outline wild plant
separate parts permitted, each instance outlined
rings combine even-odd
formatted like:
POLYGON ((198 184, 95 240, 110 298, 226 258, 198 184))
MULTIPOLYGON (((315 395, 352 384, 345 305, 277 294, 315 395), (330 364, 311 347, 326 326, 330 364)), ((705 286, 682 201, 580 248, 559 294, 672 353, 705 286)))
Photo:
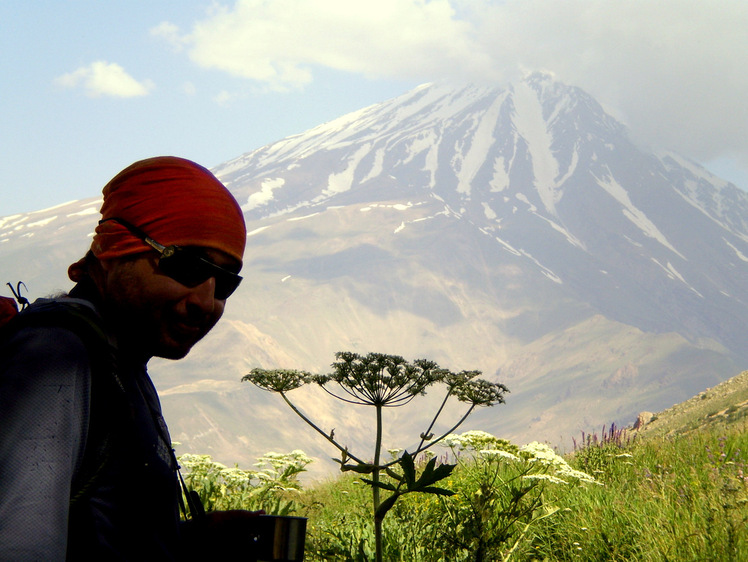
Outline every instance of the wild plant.
POLYGON ((281 515, 289 515, 295 508, 295 501, 301 487, 298 476, 312 460, 302 450, 295 450, 290 453, 279 453, 269 452, 259 458, 256 464, 257 470, 241 470, 238 466, 228 467, 211 459, 210 455, 183 454, 177 459, 185 471, 184 476, 188 488, 196 492, 207 511, 238 509, 263 510, 268 514, 281 515))
POLYGON ((600 435, 594 433, 588 434, 583 431, 579 442, 572 437, 573 445, 572 462, 582 470, 600 476, 619 465, 617 460, 631 456, 625 451, 632 445, 634 439, 626 428, 618 428, 614 422, 609 427, 603 426, 600 435))
POLYGON ((459 469, 453 474, 451 485, 458 491, 454 496, 441 498, 431 511, 436 536, 432 539, 435 544, 444 545, 448 555, 433 560, 506 560, 512 557, 537 524, 558 512, 560 508, 547 499, 546 488, 564 486, 570 490, 582 483, 599 484, 588 474, 575 470, 546 444, 535 442, 519 447, 506 440, 477 430, 449 436, 442 443, 458 456, 459 469))
MULTIPOLYGON (((568 496, 566 504, 571 510, 540 524, 533 542, 533 556, 558 560, 631 560, 653 562, 664 560, 745 560, 748 544, 748 486, 742 473, 745 457, 741 450, 748 450, 748 428, 738 426, 722 434, 710 428, 664 437, 633 440, 629 446, 606 459, 604 486, 588 486, 583 493, 568 496)), ((569 461, 576 466, 576 453, 569 461)))
POLYGON ((266 390, 278 393, 291 409, 341 453, 340 459, 335 459, 343 472, 351 471, 372 477, 361 479, 371 487, 374 519, 375 560, 381 562, 383 549, 383 520, 399 498, 408 493, 415 492, 448 496, 454 492, 434 485, 451 474, 455 464, 437 464, 435 457, 429 460, 417 471, 415 461, 416 457, 443 439, 463 423, 476 407, 503 403, 507 387, 478 378, 480 371, 464 371, 456 373, 440 368, 434 361, 416 360, 411 363, 399 356, 373 353, 364 356, 350 352, 338 352, 330 374, 317 375, 295 370, 274 370, 254 369, 242 378, 266 390), (293 404, 287 396, 289 392, 312 382, 317 384, 332 396, 349 404, 375 407, 375 443, 372 462, 368 462, 345 447, 335 438, 334 431, 323 430, 293 404), (445 396, 426 429, 420 435, 420 442, 413 452, 404 451, 400 457, 388 462, 382 459, 383 409, 406 405, 437 383, 445 387, 445 396), (436 423, 451 397, 468 405, 465 414, 448 430, 438 437, 433 433, 436 423))

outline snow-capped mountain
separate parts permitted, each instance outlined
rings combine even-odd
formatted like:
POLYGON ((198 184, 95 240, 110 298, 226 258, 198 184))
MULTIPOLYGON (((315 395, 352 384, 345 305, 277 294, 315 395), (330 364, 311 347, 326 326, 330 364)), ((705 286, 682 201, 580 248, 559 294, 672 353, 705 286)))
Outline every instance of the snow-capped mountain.
MULTIPOLYGON (((253 366, 326 370, 337 350, 374 351, 433 359, 452 370, 477 369, 511 388, 506 405, 480 411, 463 429, 480 428, 517 441, 544 440, 566 445, 572 437, 610 422, 631 423, 640 409, 657 411, 740 372, 748 366, 748 195, 677 154, 655 154, 632 143, 625 129, 585 92, 537 73, 506 88, 427 85, 249 153, 213 169, 243 204, 249 232, 244 284, 230 302, 225 321, 183 362, 155 361, 151 366, 174 437, 187 450, 211 453, 224 462, 245 462, 266 450, 302 448, 323 458, 332 454, 271 395, 237 382, 253 366)), ((0 219, 0 264, 9 281, 20 279, 41 292, 63 287, 66 265, 83 254, 96 221, 97 198, 40 212, 0 219)), ((348 428, 352 444, 363 440, 369 426, 368 411, 352 412, 323 401, 321 394, 299 389, 297 399, 340 436, 348 428)), ((392 445, 406 446, 424 429, 416 411, 392 412, 399 431, 391 430, 392 445)))

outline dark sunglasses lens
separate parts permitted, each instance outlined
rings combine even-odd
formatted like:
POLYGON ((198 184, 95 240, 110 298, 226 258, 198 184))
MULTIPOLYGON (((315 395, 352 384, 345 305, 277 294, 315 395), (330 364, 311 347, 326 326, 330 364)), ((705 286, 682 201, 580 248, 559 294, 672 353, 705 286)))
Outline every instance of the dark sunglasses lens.
POLYGON ((225 300, 237 289, 242 279, 240 276, 229 273, 223 273, 215 276, 216 281, 215 292, 216 299, 225 300))
POLYGON ((187 287, 194 287, 204 282, 210 278, 215 278, 215 297, 221 300, 228 298, 236 289, 241 281, 241 277, 225 270, 197 256, 184 251, 178 251, 168 257, 164 257, 159 260, 159 267, 163 273, 187 287))
POLYGON ((206 264, 196 256, 192 256, 181 251, 176 251, 173 255, 159 259, 159 267, 163 273, 182 284, 188 287, 193 287, 202 283, 212 275, 207 269, 206 264))

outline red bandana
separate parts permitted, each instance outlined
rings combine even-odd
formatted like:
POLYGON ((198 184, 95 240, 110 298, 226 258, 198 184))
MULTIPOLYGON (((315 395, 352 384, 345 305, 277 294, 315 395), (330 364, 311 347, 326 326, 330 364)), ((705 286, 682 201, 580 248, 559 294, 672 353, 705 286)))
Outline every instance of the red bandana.
MULTIPOLYGON (((103 189, 104 201, 101 209, 102 219, 119 218, 133 224, 159 243, 165 245, 195 246, 220 250, 242 262, 246 239, 246 229, 242 212, 237 202, 221 182, 208 170, 189 160, 169 156, 151 158, 134 163, 115 176, 103 189)), ((98 259, 111 259, 151 251, 149 246, 116 221, 108 221, 98 225, 91 249, 98 259)))

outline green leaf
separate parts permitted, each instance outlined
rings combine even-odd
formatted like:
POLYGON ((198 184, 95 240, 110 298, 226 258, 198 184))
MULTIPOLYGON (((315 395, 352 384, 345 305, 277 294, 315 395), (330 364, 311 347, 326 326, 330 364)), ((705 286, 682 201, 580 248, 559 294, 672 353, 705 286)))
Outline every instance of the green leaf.
POLYGON ((391 491, 395 492, 396 488, 393 484, 386 482, 381 482, 383 481, 376 482, 372 480, 364 478, 361 478, 362 481, 374 487, 382 488, 391 491))
POLYGON ((341 471, 345 472, 350 471, 363 474, 369 474, 375 471, 377 467, 371 464, 360 464, 356 465, 344 464, 341 463, 341 471))
POLYGON ((399 463, 403 470, 404 479, 410 490, 411 484, 415 482, 416 473, 413 459, 406 449, 400 458, 399 463))
POLYGON ((432 482, 435 482, 444 478, 445 478, 451 474, 457 465, 455 464, 440 464, 433 472, 433 478, 432 482))
POLYGON ((448 496, 453 496, 456 492, 447 489, 436 487, 427 486, 419 490, 419 492, 428 493, 439 495, 448 496))
POLYGON ((386 468, 385 471, 387 475, 398 482, 402 482, 403 480, 403 476, 397 473, 389 468, 386 468))
POLYGON ((375 518, 383 519, 388 511, 393 507, 400 495, 399 493, 395 493, 384 500, 376 511, 375 514, 375 518))
POLYGON ((436 458, 432 458, 426 465, 419 479, 416 481, 411 489, 415 490, 436 482, 433 478, 434 471, 434 467, 436 462, 436 458))
POLYGON ((426 465, 419 479, 407 488, 411 491, 421 491, 426 487, 443 479, 450 475, 456 466, 457 465, 442 464, 435 468, 436 459, 432 458, 426 465))

